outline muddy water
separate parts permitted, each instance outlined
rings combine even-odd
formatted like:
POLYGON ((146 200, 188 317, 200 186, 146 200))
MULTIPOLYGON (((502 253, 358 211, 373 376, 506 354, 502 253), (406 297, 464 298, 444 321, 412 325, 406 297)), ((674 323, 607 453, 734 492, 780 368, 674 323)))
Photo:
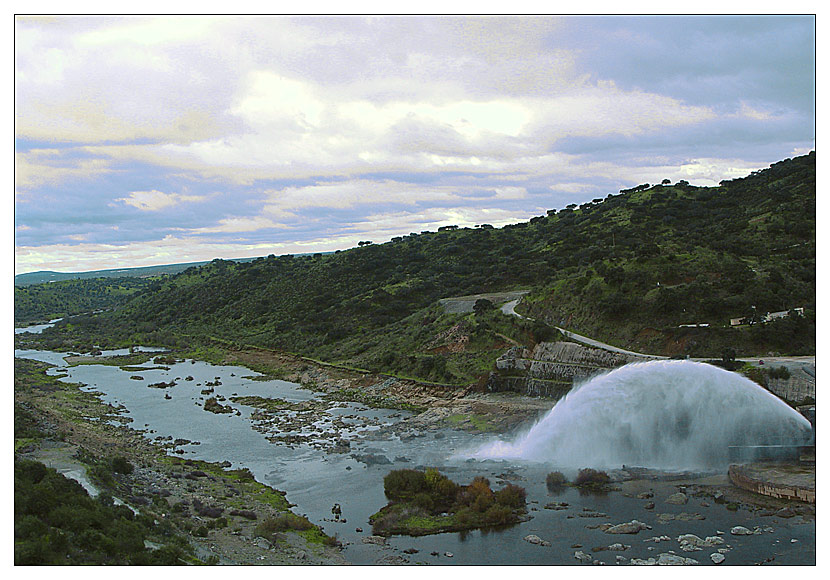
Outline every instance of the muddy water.
POLYGON ((121 407, 132 428, 140 430, 151 440, 184 439, 193 442, 173 448, 184 458, 231 462, 234 468, 247 466, 259 480, 286 492, 295 509, 343 541, 345 558, 356 564, 373 564, 385 558, 398 562, 452 565, 564 565, 579 564, 573 555, 578 549, 609 565, 617 564, 617 557, 646 559, 669 551, 710 565, 714 547, 688 553, 680 550, 677 536, 689 533, 703 537, 724 533, 726 565, 750 565, 772 558, 773 564, 815 564, 815 523, 796 518, 761 517, 748 510, 728 511, 724 505, 701 506, 701 499, 691 498, 687 505, 670 505, 664 500, 677 490, 673 484, 654 485, 654 510, 643 509, 646 502, 618 491, 603 495, 582 495, 571 487, 554 496, 545 488, 545 475, 557 467, 517 461, 476 461, 453 458, 458 453, 480 446, 486 438, 447 429, 413 437, 399 436, 407 412, 367 408, 358 404, 332 403, 310 420, 274 424, 259 432, 250 407, 232 402, 230 397, 255 395, 295 402, 319 400, 319 395, 284 381, 256 381, 249 378, 257 373, 237 366, 217 366, 190 360, 163 369, 124 370, 102 365, 65 366, 63 354, 43 351, 16 351, 15 355, 42 360, 64 367, 51 372, 68 375, 61 380, 84 383, 86 390, 100 392, 104 401, 121 407), (393 468, 436 466, 459 483, 468 483, 475 475, 485 475, 496 488, 510 481, 527 488, 531 520, 505 529, 442 534, 418 538, 394 537, 383 547, 362 542, 372 532, 367 518, 385 504, 381 479, 393 468), (609 535, 595 528, 599 523, 623 523, 636 519, 653 527, 634 535, 609 535), (222 404, 234 408, 232 414, 214 414, 203 410, 204 399, 211 396, 223 397, 222 404), (704 519, 659 523, 660 514, 700 514, 704 519), (270 442, 267 437, 293 434, 309 437, 304 443, 270 442), (763 529, 758 535, 732 536, 728 531, 736 525, 763 529), (333 439, 349 439, 351 448, 345 453, 330 453, 333 439), (522 539, 533 533, 552 545, 535 546, 522 539), (630 546, 624 551, 592 551, 618 542, 630 546), (343 522, 332 522, 332 504, 341 504, 343 522), (167 389, 149 388, 150 384, 175 380, 176 386, 167 389), (563 510, 544 509, 549 502, 568 504, 563 510), (210 395, 201 392, 218 379, 210 395), (671 541, 648 541, 666 535, 671 541))

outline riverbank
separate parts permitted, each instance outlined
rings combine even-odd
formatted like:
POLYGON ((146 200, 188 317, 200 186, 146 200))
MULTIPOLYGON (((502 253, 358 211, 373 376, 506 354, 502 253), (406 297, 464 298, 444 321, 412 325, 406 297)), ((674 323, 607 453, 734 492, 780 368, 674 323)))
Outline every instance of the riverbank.
MULTIPOLYGON (((573 564, 576 544, 609 551, 602 526, 638 520, 652 527, 662 538, 695 533, 702 538, 736 526, 767 531, 730 542, 729 564, 761 563, 775 557, 777 563, 814 563, 814 516, 807 510, 798 518, 762 517, 753 499, 735 501, 727 479, 705 483, 689 475, 689 481, 653 479, 653 474, 634 469, 619 479, 621 491, 583 496, 574 488, 555 495, 546 486, 546 466, 498 461, 466 461, 462 453, 529 420, 552 405, 551 400, 454 390, 323 365, 281 354, 227 350, 213 363, 237 365, 220 368, 178 354, 167 370, 154 370, 118 369, 110 365, 83 365, 66 368, 67 375, 90 386, 43 391, 50 409, 66 415, 63 428, 75 429, 70 437, 54 424, 49 439, 77 442, 78 422, 97 430, 89 444, 78 446, 96 450, 79 458, 86 462, 125 455, 134 467, 133 474, 113 474, 115 481, 131 485, 112 494, 154 512, 165 501, 164 519, 180 517, 172 507, 188 501, 187 523, 177 527, 198 549, 199 558, 226 563, 321 563, 305 550, 319 545, 295 531, 275 537, 258 526, 275 512, 261 509, 254 521, 242 515, 248 501, 262 500, 277 512, 289 506, 280 493, 264 496, 261 490, 282 489, 312 521, 343 542, 341 557, 357 564, 509 564, 518 561, 539 565, 573 564), (377 545, 366 522, 384 504, 383 477, 392 469, 429 467, 444 469, 464 484, 482 475, 500 487, 514 481, 528 490, 530 520, 505 529, 418 537, 394 536, 377 545), (113 440, 102 440, 110 421, 119 417, 115 408, 80 404, 96 388, 108 394, 99 398, 128 408, 140 433, 121 428, 113 440), (203 405, 208 397, 217 397, 243 412, 217 415, 203 405), (421 412, 366 409, 370 403, 397 405, 409 401, 428 410, 421 412), (258 480, 271 486, 249 486, 247 471, 231 471, 221 462, 226 459, 252 469, 258 480), (151 456, 146 466, 136 454, 145 444, 161 454, 157 465, 151 456), (259 424, 277 436, 235 438, 238 431, 260 431, 259 424), (678 506, 667 500, 683 488, 689 505, 678 506), (269 426, 267 414, 301 417, 269 426), (276 381, 259 381, 274 376, 303 383, 306 390, 276 381), (179 383, 166 389, 146 388, 160 380, 179 383), (331 429, 333 446, 316 443, 331 429), (334 501, 343 508, 339 521, 332 518, 334 501), (210 517, 211 508, 225 508, 220 517, 210 517), (216 444, 216 433, 224 441, 234 440, 235 444, 216 444), (247 367, 267 376, 247 376, 247 367), (727 503, 714 498, 721 487, 727 503), (535 535, 551 545, 530 542, 535 535), (346 400, 365 400, 365 404, 344 404, 346 400), (135 373, 144 375, 142 381, 132 380, 135 373), (642 487, 629 494, 629 484, 642 487), (135 445, 122 435, 136 436, 135 445), (640 500, 641 492, 654 495, 640 500)), ((650 537, 630 543, 626 559, 649 559, 650 537)), ((608 564, 622 563, 612 551, 595 553, 608 564)), ((61 360, 59 353, 49 353, 43 360, 61 360)), ((18 448, 26 453, 27 441, 18 448)))
POLYGON ((194 548, 196 557, 203 562, 240 565, 263 564, 346 564, 345 559, 329 537, 308 521, 297 530, 268 526, 268 522, 297 521, 286 516, 291 506, 282 493, 256 481, 248 470, 229 470, 230 464, 213 464, 169 456, 161 445, 150 442, 141 432, 109 421, 118 417, 118 409, 104 404, 93 394, 80 391, 77 386, 60 382, 46 375, 47 364, 15 359, 15 413, 20 408, 43 436, 15 440, 15 457, 40 461, 71 477, 85 479, 98 491, 119 499, 139 512, 151 515, 166 529, 184 537, 194 548), (132 467, 129 473, 116 473, 106 468, 114 458, 123 458, 132 467), (270 529, 263 534, 263 524, 270 529))

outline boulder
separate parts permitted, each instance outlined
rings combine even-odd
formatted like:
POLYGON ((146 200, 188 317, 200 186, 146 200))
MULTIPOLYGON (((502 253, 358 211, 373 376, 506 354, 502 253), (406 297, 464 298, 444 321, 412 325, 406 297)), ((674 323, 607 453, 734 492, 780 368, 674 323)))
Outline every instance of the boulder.
POLYGON ((523 539, 528 542, 535 545, 546 546, 551 546, 550 542, 545 541, 535 534, 531 534, 524 537, 523 539))
POLYGON ((574 558, 582 563, 590 563, 593 561, 593 557, 591 555, 587 554, 580 550, 574 553, 574 558))
POLYGON ((743 526, 736 526, 730 529, 730 533, 733 535, 752 535, 754 532, 743 526))
POLYGON ((682 492, 678 492, 669 496, 664 502, 675 505, 685 505, 688 501, 688 496, 682 492))
POLYGON ((690 551, 697 551, 701 550, 705 547, 713 547, 724 543, 723 539, 717 536, 710 536, 703 539, 693 534, 685 534, 678 537, 677 539, 680 544, 680 549, 687 552, 690 551))
POLYGON ((717 564, 721 564, 725 560, 725 556, 721 553, 715 552, 716 553, 712 553, 710 557, 713 563, 717 565, 717 564))
POLYGON ((632 521, 611 526, 603 531, 609 534, 635 534, 643 530, 651 529, 651 527, 644 523, 637 520, 632 520, 632 521))

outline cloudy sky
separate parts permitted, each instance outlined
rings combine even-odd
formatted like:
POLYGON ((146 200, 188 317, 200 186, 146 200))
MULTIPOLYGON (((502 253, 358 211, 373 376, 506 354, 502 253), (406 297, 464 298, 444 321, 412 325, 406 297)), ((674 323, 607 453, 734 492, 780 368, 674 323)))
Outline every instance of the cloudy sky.
POLYGON ((15 273, 43 270, 74 271, 341 249, 447 225, 508 224, 641 183, 685 179, 696 185, 711 185, 815 149, 815 19, 811 17, 534 17, 530 18, 358 17, 113 17, 18 18, 15 22, 15 273))

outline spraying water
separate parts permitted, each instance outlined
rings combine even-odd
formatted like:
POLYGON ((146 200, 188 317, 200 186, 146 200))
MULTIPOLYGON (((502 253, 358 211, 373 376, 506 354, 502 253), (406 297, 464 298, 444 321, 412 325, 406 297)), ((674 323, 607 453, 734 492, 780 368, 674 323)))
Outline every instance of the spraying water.
POLYGON ((472 455, 478 458, 525 459, 573 469, 580 467, 614 468, 625 464, 664 469, 696 469, 721 468, 728 464, 729 445, 803 444, 810 438, 811 426, 807 420, 781 400, 745 377, 708 364, 685 361, 654 361, 630 364, 593 378, 574 389, 531 429, 511 442, 499 441, 485 445, 472 455))

